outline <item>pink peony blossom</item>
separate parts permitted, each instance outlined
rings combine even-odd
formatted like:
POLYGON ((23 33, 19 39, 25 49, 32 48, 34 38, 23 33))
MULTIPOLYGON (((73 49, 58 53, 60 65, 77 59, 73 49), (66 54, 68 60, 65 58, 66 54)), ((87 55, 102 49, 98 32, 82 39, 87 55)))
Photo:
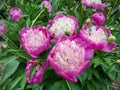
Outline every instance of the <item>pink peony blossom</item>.
POLYGON ((106 20, 104 14, 100 12, 101 13, 96 12, 98 13, 94 13, 92 16, 92 19, 96 25, 103 25, 104 24, 106 20))
POLYGON ((43 69, 39 63, 36 67, 36 70, 33 76, 31 78, 30 75, 30 71, 32 68, 36 63, 35 64, 35 59, 32 59, 28 61, 26 68, 26 79, 28 83, 35 83, 36 84, 41 82, 43 77, 44 73, 43 69))
POLYGON ((68 15, 65 16, 64 14, 57 14, 54 19, 49 21, 48 27, 50 27, 49 30, 51 34, 52 37, 54 37, 54 40, 58 40, 59 37, 66 34, 69 35, 75 35, 76 34, 76 30, 78 26, 78 21, 75 17, 68 15))
POLYGON ((82 2, 81 0, 82 4, 88 7, 93 7, 97 9, 104 9, 105 8, 105 4, 104 3, 103 5, 101 0, 82 0, 82 2))
POLYGON ((10 9, 10 18, 14 21, 16 22, 20 20, 23 15, 23 14, 20 8, 14 7, 10 9))
POLYGON ((90 62, 91 61, 87 60, 86 59, 85 49, 82 47, 75 41, 73 39, 66 36, 61 36, 58 41, 57 43, 52 49, 49 54, 48 59, 49 62, 52 67, 57 73, 58 74, 63 77, 63 78, 72 82, 77 82, 77 78, 76 77, 86 69, 90 63, 90 62))
POLYGON ((38 54, 42 53, 48 46, 49 48, 50 41, 50 37, 48 31, 44 28, 46 27, 38 26, 33 26, 35 27, 27 28, 23 28, 21 32, 20 31, 20 35, 21 43, 24 49, 31 57, 36 58, 38 54))
POLYGON ((92 58, 94 55, 94 48, 83 40, 78 36, 73 39, 81 46, 85 48, 86 59, 88 59, 88 60, 92 58))
POLYGON ((6 26, 2 23, 0 21, 0 36, 4 33, 6 32, 6 26))
POLYGON ((50 2, 50 1, 45 0, 42 2, 42 6, 43 4, 47 9, 50 14, 52 11, 52 6, 50 2))
POLYGON ((106 52, 112 52, 110 51, 114 50, 115 44, 114 42, 109 42, 108 39, 111 35, 110 31, 107 29, 100 26, 86 25, 87 24, 83 25, 82 29, 79 34, 80 38, 93 47, 94 49, 106 52))

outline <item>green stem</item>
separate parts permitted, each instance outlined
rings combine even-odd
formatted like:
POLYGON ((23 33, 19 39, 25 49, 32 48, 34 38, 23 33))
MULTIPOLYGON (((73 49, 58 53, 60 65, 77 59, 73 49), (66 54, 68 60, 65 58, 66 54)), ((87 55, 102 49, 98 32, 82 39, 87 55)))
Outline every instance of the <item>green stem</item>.
POLYGON ((14 43, 11 39, 7 38, 8 37, 4 34, 2 34, 3 37, 8 39, 11 43, 13 45, 17 48, 16 44, 14 44, 14 43))
POLYGON ((42 13, 43 13, 45 9, 43 9, 36 17, 33 21, 31 25, 31 28, 42 13))
POLYGON ((69 89, 70 90, 72 90, 67 80, 65 80, 66 83, 69 89))

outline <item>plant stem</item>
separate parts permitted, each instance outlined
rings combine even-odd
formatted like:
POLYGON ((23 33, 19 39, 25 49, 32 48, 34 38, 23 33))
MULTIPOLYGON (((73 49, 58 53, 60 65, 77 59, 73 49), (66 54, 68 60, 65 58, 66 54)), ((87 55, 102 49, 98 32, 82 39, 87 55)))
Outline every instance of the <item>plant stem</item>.
POLYGON ((14 44, 14 43, 11 39, 7 38, 7 36, 4 34, 1 35, 6 39, 6 37, 11 43, 11 44, 17 48, 16 44, 14 44))
POLYGON ((45 9, 43 9, 36 17, 33 21, 30 27, 32 27, 41 14, 43 13, 45 9))
POLYGON ((67 80, 65 80, 66 83, 69 89, 70 90, 72 90, 67 80))

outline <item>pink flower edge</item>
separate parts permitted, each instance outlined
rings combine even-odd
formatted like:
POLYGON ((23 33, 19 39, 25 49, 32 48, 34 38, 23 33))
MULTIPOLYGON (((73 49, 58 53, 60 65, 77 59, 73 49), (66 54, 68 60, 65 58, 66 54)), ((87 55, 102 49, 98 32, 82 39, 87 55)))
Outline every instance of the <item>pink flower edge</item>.
POLYGON ((25 45, 24 39, 22 38, 24 33, 28 32, 26 31, 30 29, 31 28, 23 28, 21 32, 20 33, 20 37, 21 39, 20 40, 22 45, 24 49, 32 58, 36 58, 38 54, 42 53, 45 49, 49 47, 50 43, 50 37, 49 33, 44 27, 40 26, 36 26, 32 27, 33 31, 35 28, 38 29, 44 33, 47 39, 44 43, 44 44, 38 47, 37 48, 37 49, 33 51, 29 51, 25 45))
MULTIPOLYGON (((61 76, 65 79, 72 82, 77 82, 77 78, 76 77, 81 73, 89 66, 90 62, 89 60, 86 60, 86 57, 83 58, 84 64, 83 66, 79 66, 81 67, 77 70, 67 71, 62 72, 64 71, 61 71, 60 67, 57 67, 59 66, 55 63, 53 58, 52 58, 54 54, 55 48, 57 47, 54 46, 50 52, 48 56, 48 59, 47 59, 49 62, 51 67, 52 65, 52 67, 56 72, 57 74, 61 76)), ((70 39, 72 40, 74 38, 70 38, 66 36, 61 36, 57 43, 58 43, 65 40, 70 39)), ((85 53, 84 51, 84 55, 85 57, 85 53)))

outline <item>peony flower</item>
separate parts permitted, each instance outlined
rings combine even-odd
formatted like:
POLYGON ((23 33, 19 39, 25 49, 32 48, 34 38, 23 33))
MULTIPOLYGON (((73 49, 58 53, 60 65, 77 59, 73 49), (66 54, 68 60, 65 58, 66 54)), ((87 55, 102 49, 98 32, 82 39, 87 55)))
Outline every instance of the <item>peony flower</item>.
POLYGON ((20 33, 20 37, 21 43, 24 49, 31 57, 36 58, 38 54, 42 53, 48 46, 49 48, 50 40, 49 33, 48 32, 44 27, 40 26, 33 26, 35 27, 27 28, 23 28, 21 32, 20 33))
POLYGON ((110 31, 108 29, 98 26, 88 25, 84 25, 82 28, 82 29, 79 34, 80 38, 93 47, 94 49, 106 52, 112 52, 110 51, 114 50, 115 44, 114 42, 109 42, 108 39, 111 35, 110 31))
POLYGON ((42 5, 46 7, 49 13, 53 12, 52 11, 52 6, 50 2, 51 1, 44 0, 43 2, 42 0, 42 5))
POLYGON ((74 40, 77 42, 79 42, 77 43, 81 45, 80 46, 84 47, 86 56, 86 60, 87 58, 88 60, 92 58, 94 55, 94 48, 83 40, 78 36, 77 37, 76 36, 74 40))
POLYGON ((105 5, 101 3, 103 2, 100 0, 82 0, 82 2, 81 0, 82 4, 88 7, 93 7, 97 9, 104 9, 105 7, 105 5))
POLYGON ((63 78, 72 82, 77 82, 77 78, 76 77, 86 69, 90 63, 90 61, 88 60, 86 60, 85 50, 84 48, 79 45, 81 44, 79 44, 71 38, 68 38, 67 36, 64 36, 60 37, 56 45, 53 47, 48 56, 48 60, 53 69, 57 72, 56 73, 63 77, 63 78))
POLYGON ((104 14, 100 12, 101 13, 96 12, 98 13, 94 13, 92 16, 92 19, 96 25, 103 25, 104 24, 106 20, 104 14))
POLYGON ((49 21, 48 27, 49 26, 50 26, 49 30, 51 34, 54 38, 54 41, 56 38, 56 40, 61 36, 66 34, 69 35, 75 35, 76 34, 76 30, 78 26, 78 21, 75 17, 68 15, 65 16, 64 14, 59 14, 57 15, 56 15, 54 19, 49 21))
POLYGON ((14 7, 10 9, 10 18, 14 21, 16 22, 20 20, 23 15, 23 14, 20 8, 14 7))
POLYGON ((33 76, 31 78, 30 75, 30 71, 32 68, 36 63, 35 64, 35 59, 32 59, 28 61, 26 68, 26 79, 28 83, 36 83, 36 84, 41 82, 43 77, 44 73, 43 69, 39 63, 36 67, 36 70, 33 76))
POLYGON ((0 36, 4 33, 6 32, 6 26, 2 23, 0 21, 0 36))

